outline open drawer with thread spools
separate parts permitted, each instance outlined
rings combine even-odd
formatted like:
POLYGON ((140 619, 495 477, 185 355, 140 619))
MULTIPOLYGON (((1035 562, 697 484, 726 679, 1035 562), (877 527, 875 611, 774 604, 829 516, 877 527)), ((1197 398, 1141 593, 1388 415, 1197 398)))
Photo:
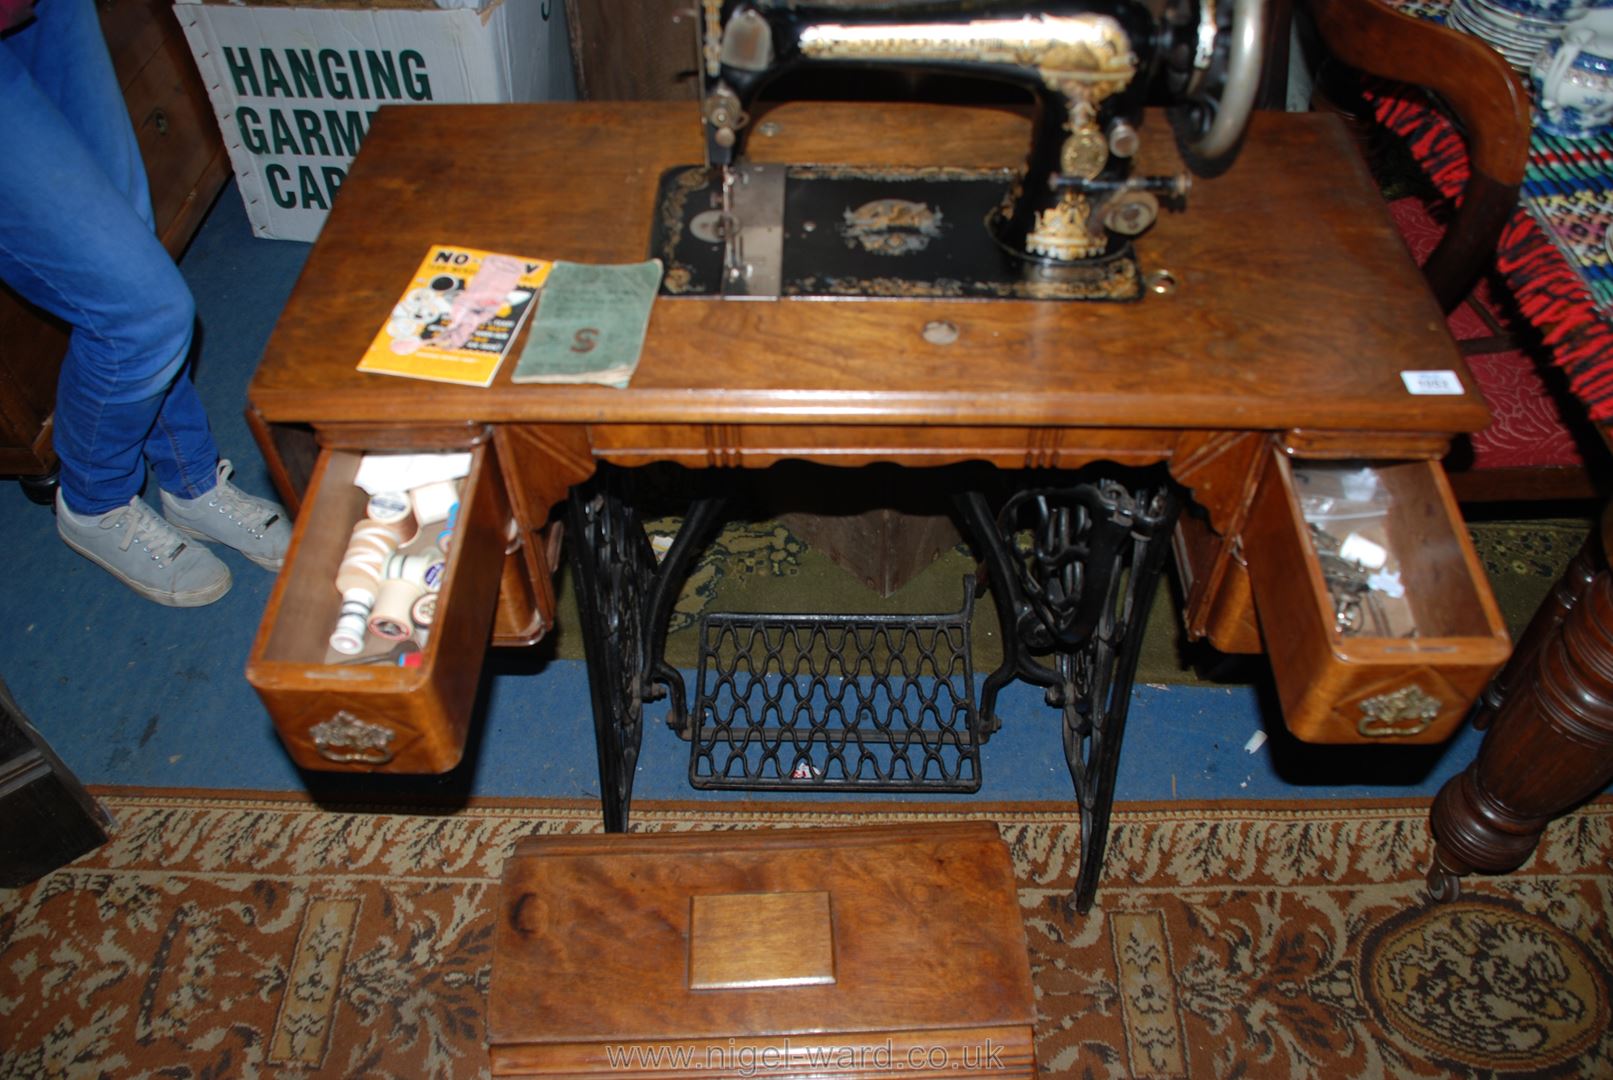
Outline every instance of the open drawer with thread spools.
POLYGON ((399 660, 401 645, 370 639, 353 655, 344 655, 332 642, 347 601, 336 585, 349 560, 357 524, 372 517, 372 496, 354 483, 364 454, 356 450, 326 449, 320 453, 293 534, 287 560, 274 587, 246 667, 246 676, 265 704, 281 738, 299 766, 317 770, 407 773, 443 773, 459 763, 507 566, 512 522, 510 504, 491 444, 471 447, 468 473, 456 482, 458 506, 437 573, 428 633, 405 667, 399 660))
POLYGON ((1511 649, 1507 633, 1441 467, 1432 461, 1377 463, 1323 461, 1295 462, 1275 447, 1266 464, 1244 535, 1244 546, 1259 620, 1287 728, 1300 740, 1317 743, 1435 743, 1450 736, 1511 649))

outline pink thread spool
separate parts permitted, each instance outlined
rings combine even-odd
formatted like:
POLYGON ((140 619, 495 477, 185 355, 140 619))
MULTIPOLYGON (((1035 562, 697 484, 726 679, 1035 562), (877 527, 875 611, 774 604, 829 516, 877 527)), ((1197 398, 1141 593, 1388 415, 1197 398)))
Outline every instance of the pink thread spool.
POLYGON ((414 601, 425 592, 418 583, 401 578, 389 578, 382 581, 368 621, 369 632, 388 640, 399 641, 411 638, 414 628, 410 614, 414 601))
POLYGON ((329 642, 332 649, 345 655, 355 655, 363 649, 369 616, 376 603, 381 579, 387 560, 395 554, 403 528, 413 528, 412 518, 407 522, 385 523, 366 518, 356 524, 337 574, 335 586, 342 597, 341 609, 329 642))
POLYGON ((432 592, 427 592, 415 599, 411 611, 411 619, 418 633, 425 631, 431 626, 435 619, 439 594, 432 592))
POLYGON ((409 638, 416 628, 413 614, 418 598, 438 588, 445 566, 442 553, 433 547, 409 556, 394 552, 385 561, 379 589, 367 623, 369 632, 388 640, 399 641, 409 638))

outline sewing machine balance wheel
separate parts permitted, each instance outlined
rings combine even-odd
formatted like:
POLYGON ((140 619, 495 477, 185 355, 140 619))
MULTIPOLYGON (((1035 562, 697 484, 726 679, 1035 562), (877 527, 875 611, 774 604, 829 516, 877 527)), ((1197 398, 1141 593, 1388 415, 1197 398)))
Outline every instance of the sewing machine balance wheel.
POLYGON ((1185 102, 1168 110, 1185 163, 1196 175, 1212 177, 1224 172, 1236 157, 1259 89, 1264 61, 1268 0, 1224 0, 1218 4, 1203 0, 1200 11, 1207 25, 1201 27, 1199 35, 1200 50, 1191 69, 1181 72, 1178 88, 1185 102))

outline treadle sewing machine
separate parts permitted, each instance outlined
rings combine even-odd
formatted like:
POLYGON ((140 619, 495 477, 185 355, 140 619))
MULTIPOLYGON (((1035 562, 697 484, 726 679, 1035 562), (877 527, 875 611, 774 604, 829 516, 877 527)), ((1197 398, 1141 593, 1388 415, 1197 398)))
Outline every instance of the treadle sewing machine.
POLYGON ((1229 164, 1249 114, 1260 74, 1263 0, 1057 0, 1048 3, 885 0, 881 3, 798 2, 794 0, 704 0, 699 60, 707 165, 670 171, 663 179, 652 249, 665 263, 664 293, 768 299, 783 296, 941 296, 1124 300, 1140 297, 1143 286, 1131 240, 1155 223, 1162 199, 1180 206, 1189 188, 1188 174, 1134 175, 1144 103, 1169 102, 1186 160, 1202 173, 1215 173, 1229 164), (1020 169, 972 170, 937 164, 902 170, 750 163, 744 156, 760 97, 779 77, 806 69, 843 68, 935 72, 1002 81, 1025 89, 1035 101, 1031 145, 1020 169))
POLYGON ((309 769, 444 773, 461 761, 486 642, 530 646, 551 627, 561 535, 575 575, 608 829, 626 828, 648 703, 665 700, 667 723, 689 744, 691 784, 752 790, 975 791, 1004 688, 1026 682, 1058 713, 1083 827, 1078 906, 1095 892, 1142 628, 1165 557, 1175 552, 1189 634, 1229 652, 1270 653, 1287 724, 1311 742, 1428 743, 1447 737, 1507 650, 1506 637, 1437 463, 1454 434, 1483 427, 1488 415, 1342 124, 1330 116, 1251 112, 1264 34, 1262 0, 847 4, 703 0, 699 105, 646 102, 382 110, 250 386, 250 418, 299 526, 247 669, 296 761, 309 769), (845 467, 888 462, 934 475, 978 554, 1001 631, 1003 662, 977 686, 967 639, 972 595, 953 616, 708 615, 692 697, 663 647, 679 585, 717 523, 735 473, 790 461, 845 467), (448 239, 487 250, 602 264, 662 258, 666 277, 630 386, 518 385, 502 373, 489 389, 369 377, 353 367, 428 245, 448 239), (471 448, 474 460, 432 630, 417 668, 333 664, 324 644, 341 601, 330 582, 365 500, 350 483, 363 452, 471 448), (1398 550, 1415 637, 1351 631, 1331 577, 1325 580, 1301 513, 1293 461, 1373 460, 1391 500, 1385 545, 1398 550), (877 68, 982 77, 1028 90, 1034 113, 969 105, 767 101, 781 76, 877 68), (635 468, 683 464, 705 481, 664 558, 652 552, 633 501, 635 468), (1411 393, 1405 370, 1449 374, 1436 396, 1411 393), (453 166, 455 147, 474 148, 476 184, 453 166))

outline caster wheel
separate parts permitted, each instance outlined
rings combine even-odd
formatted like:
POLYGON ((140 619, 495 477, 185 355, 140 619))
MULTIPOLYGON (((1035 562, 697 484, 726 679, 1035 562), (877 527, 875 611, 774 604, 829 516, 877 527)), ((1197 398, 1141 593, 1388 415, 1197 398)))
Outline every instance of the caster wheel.
POLYGON ((32 502, 39 505, 53 505, 58 486, 59 474, 59 467, 53 467, 49 473, 41 476, 27 476, 18 478, 18 482, 25 496, 32 502))
POLYGON ((1432 900, 1442 903, 1452 901, 1459 897, 1461 890, 1460 877, 1448 871, 1437 863, 1429 869, 1427 877, 1428 892, 1432 900))

